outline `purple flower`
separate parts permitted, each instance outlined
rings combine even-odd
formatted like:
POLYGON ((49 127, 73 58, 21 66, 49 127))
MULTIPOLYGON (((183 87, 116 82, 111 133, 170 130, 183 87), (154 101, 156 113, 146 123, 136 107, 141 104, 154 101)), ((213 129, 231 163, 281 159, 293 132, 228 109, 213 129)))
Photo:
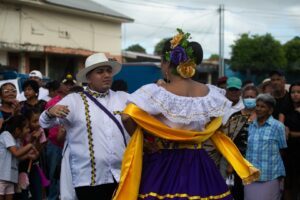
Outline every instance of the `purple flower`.
POLYGON ((171 62, 177 66, 178 65, 183 62, 187 61, 188 59, 187 55, 184 48, 180 46, 178 46, 172 50, 170 54, 170 58, 171 62))

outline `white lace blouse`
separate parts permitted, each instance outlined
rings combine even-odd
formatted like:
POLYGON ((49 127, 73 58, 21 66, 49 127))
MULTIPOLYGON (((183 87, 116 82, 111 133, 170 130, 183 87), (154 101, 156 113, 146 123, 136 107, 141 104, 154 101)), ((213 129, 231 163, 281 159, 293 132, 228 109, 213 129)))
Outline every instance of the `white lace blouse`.
POLYGON ((131 94, 128 100, 128 103, 133 103, 148 113, 154 116, 159 120, 170 127, 175 128, 187 130, 203 130, 205 126, 210 120, 211 118, 216 117, 223 116, 227 109, 231 108, 231 102, 224 96, 226 91, 215 86, 207 84, 209 91, 207 95, 202 97, 190 97, 178 96, 155 84, 149 84, 142 87, 131 94))

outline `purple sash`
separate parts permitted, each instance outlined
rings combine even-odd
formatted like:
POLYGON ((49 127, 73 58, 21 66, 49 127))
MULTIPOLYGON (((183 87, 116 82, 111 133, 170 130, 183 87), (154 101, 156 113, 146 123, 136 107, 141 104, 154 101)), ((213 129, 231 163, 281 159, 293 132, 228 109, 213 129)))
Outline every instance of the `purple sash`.
POLYGON ((127 144, 124 131, 120 123, 112 113, 103 106, 100 102, 95 99, 92 95, 85 91, 82 92, 89 98, 102 110, 113 120, 121 132, 123 137, 125 147, 127 147, 127 144))

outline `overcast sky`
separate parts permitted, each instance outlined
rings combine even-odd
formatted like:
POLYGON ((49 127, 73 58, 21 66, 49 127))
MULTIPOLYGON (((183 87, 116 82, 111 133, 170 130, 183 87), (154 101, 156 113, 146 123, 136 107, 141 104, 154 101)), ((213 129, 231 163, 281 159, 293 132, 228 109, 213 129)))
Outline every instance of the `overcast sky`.
POLYGON ((173 36, 176 32, 176 27, 181 28, 186 32, 190 32, 193 40, 200 42, 204 50, 204 57, 207 58, 212 54, 219 54, 219 5, 224 3, 225 9, 225 40, 225 58, 230 58, 230 54, 231 50, 230 46, 243 33, 257 34, 262 35, 267 33, 271 33, 275 39, 279 40, 282 44, 296 36, 300 36, 300 0, 228 0, 224 1, 212 0, 119 0, 93 0, 107 7, 134 19, 134 23, 123 24, 122 31, 122 48, 124 49, 133 44, 139 44, 144 47, 149 54, 153 54, 154 47, 161 39, 173 36))

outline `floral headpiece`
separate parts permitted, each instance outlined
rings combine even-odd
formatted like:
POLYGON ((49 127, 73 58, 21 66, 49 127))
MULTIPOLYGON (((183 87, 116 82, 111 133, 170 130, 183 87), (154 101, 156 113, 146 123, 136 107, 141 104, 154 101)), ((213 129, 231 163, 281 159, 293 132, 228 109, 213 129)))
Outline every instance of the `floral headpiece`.
POLYGON ((165 56, 166 60, 169 62, 171 62, 177 66, 175 71, 174 69, 174 73, 179 75, 184 78, 188 78, 192 77, 195 73, 196 69, 196 65, 193 54, 193 49, 190 47, 188 47, 189 42, 188 39, 190 39, 190 33, 184 33, 181 29, 177 29, 178 33, 178 34, 174 36, 170 42, 171 44, 171 51, 167 52, 165 56))

